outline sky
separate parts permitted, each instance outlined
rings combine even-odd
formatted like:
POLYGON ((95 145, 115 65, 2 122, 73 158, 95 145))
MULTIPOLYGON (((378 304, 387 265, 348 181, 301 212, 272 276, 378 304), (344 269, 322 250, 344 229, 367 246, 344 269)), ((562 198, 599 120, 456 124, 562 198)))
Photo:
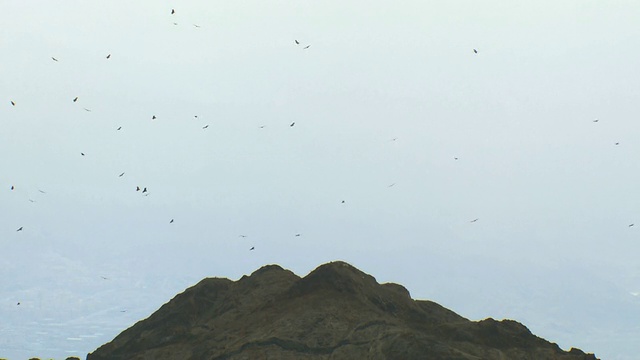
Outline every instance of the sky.
POLYGON ((417 299, 431 299, 471 320, 512 318, 566 350, 575 346, 604 359, 635 359, 640 351, 640 192, 640 122, 636 120, 640 98, 638 83, 640 5, 630 1, 382 1, 197 1, 61 1, 5 3, 1 13, 0 56, 0 358, 85 356, 205 277, 225 277, 235 280, 267 264, 278 264, 303 276, 324 262, 344 260, 384 282, 401 283, 417 299))

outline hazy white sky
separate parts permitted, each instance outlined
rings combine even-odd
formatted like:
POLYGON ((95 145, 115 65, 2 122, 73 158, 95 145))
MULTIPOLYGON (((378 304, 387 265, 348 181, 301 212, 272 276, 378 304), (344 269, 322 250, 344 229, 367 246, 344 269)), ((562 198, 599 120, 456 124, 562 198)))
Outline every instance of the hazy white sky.
POLYGON ((0 41, 0 215, 0 357, 85 355, 205 276, 236 278, 274 262, 303 275, 325 261, 344 260, 384 281, 403 283, 415 298, 434 300, 471 319, 512 318, 566 349, 574 345, 606 359, 633 359, 640 350, 640 262, 640 174, 639 70, 640 6, 630 1, 406 1, 401 4, 384 1, 184 1, 160 4, 156 1, 11 1, 2 5, 0 41), (147 187, 148 197, 134 190, 147 187))

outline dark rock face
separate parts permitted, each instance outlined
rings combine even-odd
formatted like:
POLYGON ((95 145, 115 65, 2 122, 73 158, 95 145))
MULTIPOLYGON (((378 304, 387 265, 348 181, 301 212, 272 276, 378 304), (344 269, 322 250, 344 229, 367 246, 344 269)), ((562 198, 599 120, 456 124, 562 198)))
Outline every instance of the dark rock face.
POLYGON ((177 296, 149 317, 123 332, 114 339, 87 356, 87 360, 158 360, 181 359, 187 360, 294 359, 310 360, 333 359, 399 359, 500 360, 504 359, 541 360, 596 360, 595 356, 573 348, 566 353, 556 345, 534 335, 523 325, 511 320, 496 321, 491 318, 477 322, 470 321, 433 302, 413 300, 405 288, 396 284, 378 284, 374 278, 343 262, 333 262, 320 266, 303 279, 276 265, 266 266, 235 282, 227 279, 207 278, 177 296))

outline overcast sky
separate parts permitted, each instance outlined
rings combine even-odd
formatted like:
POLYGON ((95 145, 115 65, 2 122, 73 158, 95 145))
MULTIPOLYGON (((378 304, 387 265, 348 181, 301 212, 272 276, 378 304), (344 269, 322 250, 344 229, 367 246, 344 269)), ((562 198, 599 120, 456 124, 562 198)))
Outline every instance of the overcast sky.
POLYGON ((536 334, 567 348, 575 346, 606 359, 635 359, 640 351, 640 191, 639 66, 640 6, 630 1, 333 1, 95 1, 61 0, 44 2, 10 1, 2 4, 0 42, 0 298, 0 355, 8 358, 84 356, 205 276, 238 278, 266 264, 278 264, 302 276, 326 261, 344 260, 383 281, 404 284, 415 298, 433 300, 471 319, 511 318, 524 323, 536 334))

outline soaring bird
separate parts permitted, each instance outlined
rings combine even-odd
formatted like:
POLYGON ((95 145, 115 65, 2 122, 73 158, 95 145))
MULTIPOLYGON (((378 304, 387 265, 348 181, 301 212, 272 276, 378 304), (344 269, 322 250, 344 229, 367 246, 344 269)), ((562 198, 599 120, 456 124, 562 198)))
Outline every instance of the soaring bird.
POLYGON ((75 97, 73 100, 73 102, 77 102, 78 98, 79 97, 75 97))
POLYGON ((175 11, 173 8, 171 11, 172 16, 174 13, 175 15, 175 11))
POLYGON ((110 59, 111 55, 112 54, 108 54, 106 57, 106 59, 110 59))
POLYGON ((138 186, 136 186, 136 191, 140 191, 140 187, 138 186))
POLYGON ((593 122, 595 123, 599 122, 599 119, 594 119, 593 122))
POLYGON ((255 247, 251 247, 250 250, 251 251, 255 249, 255 247))
POLYGON ((174 222, 174 219, 171 219, 169 223, 170 223, 170 224, 174 222))
POLYGON ((342 200, 341 203, 344 204, 345 204, 345 200, 342 200))
POLYGON ((292 122, 290 125, 290 127, 293 127, 295 124, 295 122, 292 122))
POLYGON ((81 151, 81 156, 85 156, 86 155, 82 152, 81 151))
POLYGON ((613 145, 619 145, 621 143, 617 142, 613 145))
POLYGON ((395 186, 395 183, 391 183, 393 184, 388 185, 389 188, 395 186))
POLYGON ((202 26, 196 25, 198 24, 193 24, 194 27, 199 28, 202 26))
POLYGON ((152 120, 155 120, 156 118, 156 117, 154 114, 152 117, 152 120))
POLYGON ((12 184, 11 189, 12 190, 14 190, 14 186, 12 184))
POLYGON ((307 49, 312 45, 308 45, 303 48, 303 49, 307 49))
POLYGON ((476 55, 478 53, 477 49, 474 48, 473 50, 476 55))
POLYGON ((46 194, 46 192, 39 189, 38 190, 39 192, 43 194, 46 194))
POLYGON ((627 226, 629 227, 633 227, 634 225, 634 223, 633 223, 629 225, 627 226))
POLYGON ((147 192, 147 188, 145 186, 144 189, 143 188, 142 193, 146 193, 147 192))
POLYGON ((294 43, 298 45, 301 43, 297 40, 293 40, 296 42, 294 43))
POLYGON ((87 108, 83 108, 85 111, 90 112, 93 110, 87 108))
POLYGON ((119 126, 116 130, 118 131, 122 129, 121 125, 120 128, 119 126))
POLYGON ((476 219, 469 221, 472 223, 476 222, 480 219, 477 218, 476 219))
POLYGON ((244 235, 241 235, 243 234, 239 235, 239 237, 245 238, 248 236, 244 235))
POLYGON ((16 230, 18 232, 23 230, 23 227, 21 227, 16 230))
POLYGON ((51 57, 52 60, 58 62, 58 61, 55 57, 51 57))
POLYGON ((295 234, 295 237, 300 237, 301 235, 302 234, 299 233, 295 234))
POLYGON ((126 173, 124 172, 120 174, 119 177, 121 177, 126 173))
POLYGON ((11 105, 14 106, 15 106, 15 102, 14 101, 10 101, 11 105))
POLYGON ((459 158, 458 157, 454 157, 454 160, 458 160, 459 158))
POLYGON ((207 129, 209 126, 210 125, 205 125, 203 128, 203 129, 207 129))

